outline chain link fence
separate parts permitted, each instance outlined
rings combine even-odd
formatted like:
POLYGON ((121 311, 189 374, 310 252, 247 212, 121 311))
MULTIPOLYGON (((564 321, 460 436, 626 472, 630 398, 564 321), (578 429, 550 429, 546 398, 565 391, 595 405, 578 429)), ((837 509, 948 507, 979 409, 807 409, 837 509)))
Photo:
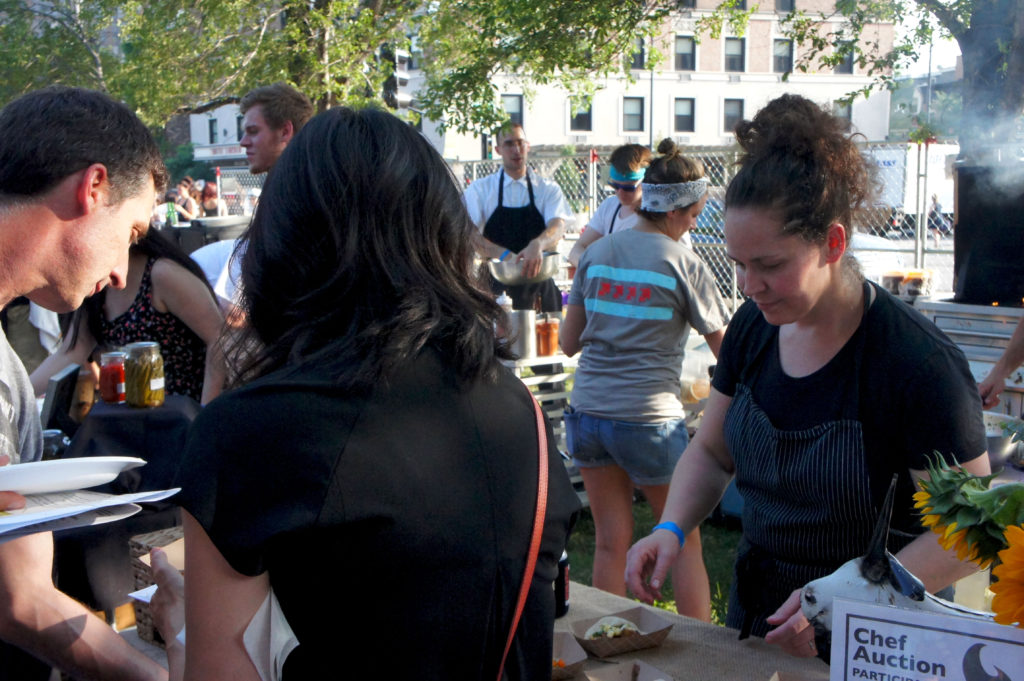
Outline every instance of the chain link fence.
POLYGON ((219 179, 219 195, 226 203, 229 215, 251 215, 259 198, 266 174, 252 175, 245 166, 237 168, 221 168, 219 179))
MULTIPOLYGON (((866 276, 879 281, 886 270, 915 268, 931 270, 934 291, 952 291, 953 257, 952 233, 928 229, 928 196, 934 193, 943 197, 947 210, 952 203, 951 164, 939 165, 923 163, 920 149, 908 144, 864 144, 864 153, 872 159, 877 170, 876 200, 859 215, 853 246, 866 276)), ((734 147, 688 147, 686 153, 702 162, 709 182, 709 199, 691 236, 694 249, 709 266, 717 280, 720 292, 734 310, 743 300, 736 286, 735 269, 726 254, 723 234, 725 189, 735 173, 738 150, 734 147)), ((608 152, 557 156, 531 155, 530 166, 533 172, 557 181, 577 219, 560 248, 566 254, 576 235, 587 223, 599 204, 613 193, 608 186, 608 152)), ((246 168, 222 168, 220 180, 220 192, 231 215, 251 215, 260 194, 265 175, 251 175, 246 168)), ((453 171, 465 186, 500 169, 500 159, 451 163, 453 171)), ((568 277, 563 268, 560 284, 566 284, 568 277)), ((953 224, 946 211, 947 224, 953 224)))
MULTIPOLYGON (((952 291, 953 255, 952 234, 927 229, 928 205, 924 198, 933 193, 952 194, 951 172, 940 172, 932 165, 922 164, 920 152, 910 144, 865 144, 862 148, 877 169, 875 199, 857 218, 853 249, 866 276, 881 283, 881 277, 888 270, 913 268, 931 270, 934 291, 952 291)), ((709 266, 717 280, 720 292, 734 310, 742 301, 742 295, 737 291, 734 266, 726 254, 723 234, 725 189, 737 169, 737 147, 688 147, 686 153, 702 162, 709 182, 709 199, 691 236, 694 249, 709 266)), ((568 156, 546 157, 534 154, 528 164, 535 173, 557 180, 577 220, 560 249, 567 253, 575 236, 586 224, 596 208, 612 192, 607 185, 608 174, 607 152, 596 156, 589 153, 568 156)), ((466 187, 473 181, 499 171, 501 159, 453 163, 453 170, 466 187)), ((949 212, 944 213, 950 225, 949 212)))

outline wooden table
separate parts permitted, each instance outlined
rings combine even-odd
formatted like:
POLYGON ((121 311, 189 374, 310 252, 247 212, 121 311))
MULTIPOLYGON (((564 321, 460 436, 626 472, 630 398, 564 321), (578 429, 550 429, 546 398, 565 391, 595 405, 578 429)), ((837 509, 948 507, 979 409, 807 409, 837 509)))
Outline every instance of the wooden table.
MULTIPOLYGON (((720 627, 657 609, 657 614, 672 622, 673 626, 667 639, 661 646, 602 659, 591 658, 585 663, 584 671, 599 669, 607 664, 633 660, 641 660, 669 674, 676 681, 768 681, 776 671, 801 681, 828 681, 829 666, 815 658, 794 658, 758 638, 749 638, 739 642, 737 630, 720 627)), ((575 620, 597 617, 636 607, 639 603, 597 589, 573 582, 570 586, 570 608, 568 614, 556 621, 555 631, 571 631, 570 623, 575 620)), ((584 679, 582 672, 575 678, 584 679)))

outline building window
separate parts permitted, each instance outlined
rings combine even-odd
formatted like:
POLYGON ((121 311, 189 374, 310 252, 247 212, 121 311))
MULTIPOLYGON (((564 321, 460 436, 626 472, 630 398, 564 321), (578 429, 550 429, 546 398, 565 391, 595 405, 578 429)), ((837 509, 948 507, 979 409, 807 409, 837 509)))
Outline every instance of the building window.
POLYGON ((695 132, 694 119, 694 98, 676 98, 674 104, 674 128, 675 132, 695 132))
POLYGON ((793 67, 793 44, 791 40, 783 39, 775 39, 773 46, 773 69, 775 73, 788 73, 792 71, 793 67))
POLYGON ((244 134, 244 116, 239 113, 236 117, 236 141, 241 141, 244 134))
POLYGON ((734 132, 736 125, 743 120, 744 101, 741 99, 724 99, 724 119, 723 123, 724 130, 728 133, 734 132))
POLYGON ((849 103, 835 102, 833 104, 833 112, 835 116, 848 122, 852 122, 852 108, 849 103))
POLYGON ((644 130, 644 101, 642 97, 623 97, 623 118, 622 127, 624 132, 635 132, 644 130))
POLYGON ((696 9, 696 0, 680 0, 677 3, 677 8, 681 10, 686 9, 696 9))
POLYGON ((725 71, 730 72, 744 72, 745 50, 745 41, 741 38, 726 38, 725 43, 725 71))
POLYGON ((570 130, 586 132, 592 131, 592 104, 588 103, 584 104, 574 105, 570 102, 572 113, 570 120, 570 130))
POLYGON ((510 122, 523 126, 523 99, 522 95, 502 95, 501 98, 503 107, 510 122))
POLYGON ((854 54, 851 52, 843 56, 842 61, 835 66, 834 71, 837 74, 853 74, 854 64, 854 54))
POLYGON ((218 121, 215 119, 208 119, 208 128, 209 144, 216 144, 218 141, 218 121))
POLYGON ((630 58, 630 69, 645 69, 645 51, 643 38, 635 38, 633 46, 633 51, 630 58))
POLYGON ((795 0, 775 0, 775 7, 776 11, 781 12, 792 12, 795 8, 795 0))
POLYGON ((675 40, 675 69, 681 71, 695 71, 695 57, 696 45, 693 37, 685 36, 677 36, 675 40))

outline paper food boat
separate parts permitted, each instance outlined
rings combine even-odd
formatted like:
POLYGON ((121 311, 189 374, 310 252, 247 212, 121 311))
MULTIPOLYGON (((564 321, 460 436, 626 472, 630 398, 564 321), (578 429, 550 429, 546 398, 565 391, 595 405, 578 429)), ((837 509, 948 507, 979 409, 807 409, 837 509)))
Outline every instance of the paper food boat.
POLYGON ((605 638, 588 640, 584 637, 588 629, 603 617, 590 618, 573 622, 571 626, 575 638, 587 652, 598 657, 605 657, 657 646, 664 642, 672 626, 671 622, 659 616, 646 607, 640 606, 611 614, 634 623, 641 633, 619 638, 605 638))
POLYGON ((642 661, 627 661, 603 667, 598 670, 585 672, 586 678, 590 681, 674 681, 673 677, 662 671, 642 661))
POLYGON ((587 658, 587 654, 570 632, 554 632, 553 660, 563 660, 565 667, 552 667, 551 681, 560 681, 573 678, 582 668, 587 658))

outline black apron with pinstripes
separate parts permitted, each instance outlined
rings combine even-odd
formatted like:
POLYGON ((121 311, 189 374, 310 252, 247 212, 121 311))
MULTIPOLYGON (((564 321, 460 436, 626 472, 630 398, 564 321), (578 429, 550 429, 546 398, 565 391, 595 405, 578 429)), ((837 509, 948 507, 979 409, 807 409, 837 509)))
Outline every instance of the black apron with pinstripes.
MULTIPOLYGON (((853 355, 835 386, 836 418, 804 430, 791 431, 776 429, 754 399, 750 380, 763 365, 766 353, 777 346, 770 338, 740 373, 740 377, 723 425, 726 441, 736 466, 736 485, 744 500, 743 531, 729 603, 727 625, 741 630, 741 638, 751 633, 763 637, 772 627, 765 621, 796 589, 835 570, 846 561, 862 554, 868 545, 878 512, 871 490, 861 424, 858 418, 859 380, 866 335, 863 319, 855 334, 853 355)), ((913 537, 895 538, 897 544, 907 544, 913 537)), ((865 318, 870 297, 865 289, 865 318)))

